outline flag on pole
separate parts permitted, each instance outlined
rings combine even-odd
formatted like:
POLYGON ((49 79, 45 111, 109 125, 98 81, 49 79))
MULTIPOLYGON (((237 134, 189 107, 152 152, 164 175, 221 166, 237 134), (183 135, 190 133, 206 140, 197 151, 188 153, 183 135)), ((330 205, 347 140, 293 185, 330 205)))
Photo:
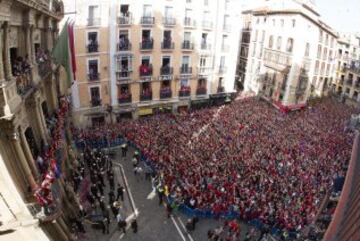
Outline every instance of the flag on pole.
POLYGON ((76 65, 75 60, 74 43, 73 24, 67 21, 64 26, 59 36, 55 46, 52 52, 52 56, 57 64, 59 64, 63 66, 65 70, 66 74, 67 82, 66 88, 70 88, 75 78, 76 65))

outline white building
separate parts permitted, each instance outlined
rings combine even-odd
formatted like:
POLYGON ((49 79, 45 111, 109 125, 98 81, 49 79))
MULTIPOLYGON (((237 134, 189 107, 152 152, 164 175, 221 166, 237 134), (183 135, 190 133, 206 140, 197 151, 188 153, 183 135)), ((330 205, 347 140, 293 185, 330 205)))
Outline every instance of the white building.
POLYGON ((277 104, 288 107, 294 107, 305 104, 308 98, 312 95, 320 96, 324 94, 335 76, 335 51, 337 35, 332 29, 320 20, 320 15, 312 1, 282 0, 261 1, 256 7, 243 11, 244 27, 240 56, 244 59, 238 62, 238 75, 244 79, 244 90, 262 95, 277 104))

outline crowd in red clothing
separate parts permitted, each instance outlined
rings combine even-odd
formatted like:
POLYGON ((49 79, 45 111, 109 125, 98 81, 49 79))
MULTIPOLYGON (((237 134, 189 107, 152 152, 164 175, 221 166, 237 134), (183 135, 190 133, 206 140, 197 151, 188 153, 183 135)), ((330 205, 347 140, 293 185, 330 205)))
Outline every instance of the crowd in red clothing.
POLYGON ((344 130, 345 124, 356 110, 330 99, 325 99, 303 110, 284 115, 266 103, 251 97, 219 108, 215 107, 177 115, 167 114, 157 115, 135 121, 124 120, 117 124, 84 130, 77 132, 79 137, 89 140, 107 136, 112 139, 121 134, 136 144, 147 158, 152 160, 168 188, 171 196, 176 199, 180 199, 190 207, 213 211, 215 213, 231 210, 238 211, 244 220, 259 219, 264 223, 288 230, 300 230, 314 220, 325 194, 332 187, 334 178, 345 175, 352 145, 353 134, 344 130))

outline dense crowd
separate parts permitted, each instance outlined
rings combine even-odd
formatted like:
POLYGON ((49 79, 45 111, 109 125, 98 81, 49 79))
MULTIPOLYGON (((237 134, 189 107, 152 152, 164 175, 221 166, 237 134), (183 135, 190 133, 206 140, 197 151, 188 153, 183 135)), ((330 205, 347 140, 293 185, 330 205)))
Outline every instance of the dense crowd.
POLYGON ((327 191, 331 190, 335 178, 344 176, 350 156, 353 138, 353 133, 345 131, 345 124, 355 110, 331 99, 325 99, 300 111, 287 114, 282 114, 267 104, 254 98, 250 98, 217 108, 208 108, 178 115, 166 114, 158 115, 133 121, 124 120, 110 126, 103 126, 86 130, 77 130, 76 137, 91 142, 104 137, 109 141, 122 135, 137 145, 145 156, 151 160, 170 196, 194 209, 210 210, 216 215, 229 211, 239 212, 242 220, 258 219, 270 226, 297 232, 314 220, 327 191))

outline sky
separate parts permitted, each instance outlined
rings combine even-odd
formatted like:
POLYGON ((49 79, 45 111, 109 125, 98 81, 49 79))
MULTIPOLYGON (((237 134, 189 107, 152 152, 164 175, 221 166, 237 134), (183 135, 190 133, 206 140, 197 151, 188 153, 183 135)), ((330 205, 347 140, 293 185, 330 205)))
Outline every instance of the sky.
POLYGON ((354 32, 360 33, 360 0, 315 0, 318 10, 321 15, 324 22, 329 25, 337 31, 342 32, 354 32))

